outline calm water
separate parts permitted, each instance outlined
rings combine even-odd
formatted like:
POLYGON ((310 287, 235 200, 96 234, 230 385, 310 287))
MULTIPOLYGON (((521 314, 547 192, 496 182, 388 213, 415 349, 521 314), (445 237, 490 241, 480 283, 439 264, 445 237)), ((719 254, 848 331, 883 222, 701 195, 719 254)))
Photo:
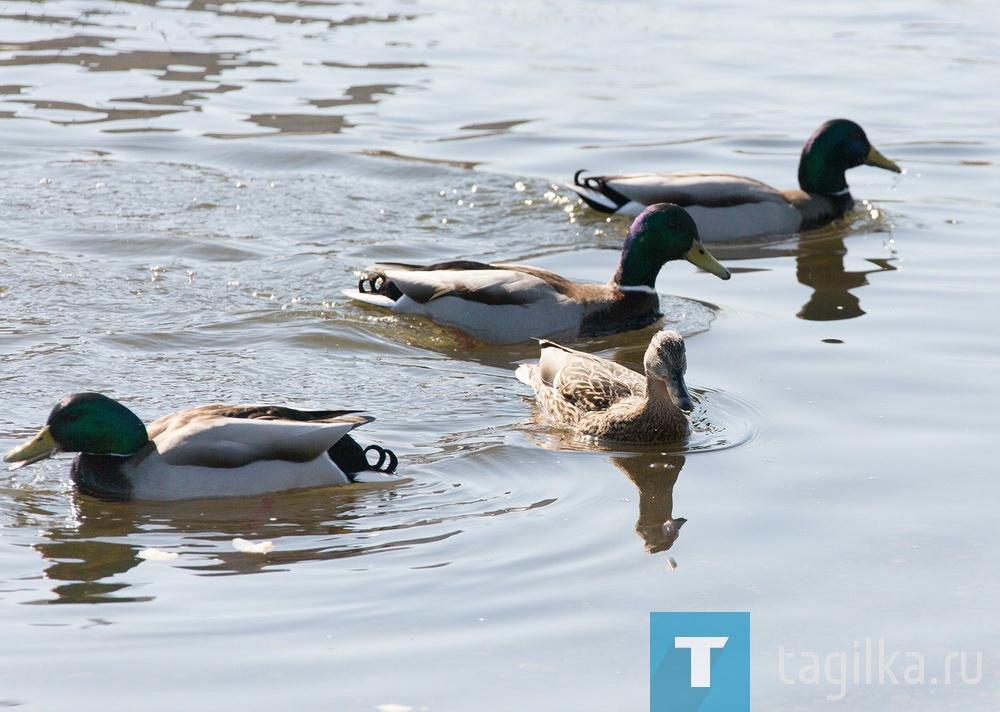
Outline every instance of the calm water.
MULTIPOLYGON (((785 3, 515 2, 492 7, 425 2, 66 2, 0 4, 0 449, 33 434, 60 396, 95 389, 125 400, 146 420, 187 405, 213 401, 275 401, 315 407, 363 407, 377 418, 364 434, 401 454, 399 481, 245 500, 158 505, 101 503, 72 492, 66 456, 0 478, 0 705, 28 710, 426 710, 642 710, 647 708, 649 611, 751 611, 753 626, 753 699, 758 710, 994 710, 1000 689, 997 444, 1000 406, 997 337, 1000 201, 1000 23, 988 2, 785 3), (842 224, 802 237, 715 250, 735 275, 729 283, 672 263, 657 283, 672 325, 688 335, 689 381, 698 400, 692 441, 671 449, 588 450, 545 425, 513 369, 533 348, 469 346, 419 320, 393 318, 341 298, 357 269, 377 260, 431 261, 455 257, 528 261, 582 280, 606 281, 628 222, 587 213, 557 182, 576 171, 722 169, 791 188, 802 142, 822 121, 839 115, 855 119, 905 176, 860 167, 848 175, 859 209, 842 224), (836 684, 836 669, 809 677, 809 656, 850 655, 881 639, 899 682, 836 684), (968 679, 940 685, 948 653, 968 654, 968 679), (275 543, 268 555, 237 551, 235 538, 275 543), (925 661, 924 685, 903 679, 918 655, 925 661), (661 526, 676 517, 688 520, 676 541, 661 526)), ((653 330, 649 329, 582 345, 636 366, 653 330)))

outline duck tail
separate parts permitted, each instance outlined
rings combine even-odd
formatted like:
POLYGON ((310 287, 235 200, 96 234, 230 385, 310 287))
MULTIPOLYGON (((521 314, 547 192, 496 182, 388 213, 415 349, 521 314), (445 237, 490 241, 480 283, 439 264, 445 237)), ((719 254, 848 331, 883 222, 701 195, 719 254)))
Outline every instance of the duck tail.
POLYGON ((390 450, 373 444, 363 448, 349 435, 345 435, 328 450, 328 454, 337 466, 353 481, 358 473, 365 471, 372 471, 386 473, 394 472, 398 465, 398 457, 390 450), (368 457, 368 452, 375 452, 378 458, 374 464, 370 463, 368 457))
POLYGON ((574 174, 573 183, 568 185, 588 206, 601 212, 612 214, 631 201, 629 198, 607 185, 606 179, 602 176, 595 176, 581 177, 587 169, 581 169, 574 174))
POLYGON ((402 292, 383 271, 376 268, 369 268, 360 274, 358 285, 358 292, 362 295, 367 295, 384 297, 390 299, 394 302, 402 297, 402 292))

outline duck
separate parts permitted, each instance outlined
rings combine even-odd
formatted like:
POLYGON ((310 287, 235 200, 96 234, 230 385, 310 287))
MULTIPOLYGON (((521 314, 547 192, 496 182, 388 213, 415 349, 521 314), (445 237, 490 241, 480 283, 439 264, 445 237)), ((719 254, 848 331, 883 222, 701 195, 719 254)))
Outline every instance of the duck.
POLYGON ((578 434, 603 441, 637 444, 662 444, 679 442, 689 436, 691 431, 686 412, 693 409, 693 401, 685 382, 686 352, 684 341, 678 331, 664 330, 654 334, 644 356, 644 376, 618 363, 547 340, 539 340, 540 354, 538 365, 520 364, 514 373, 519 380, 533 389, 542 410, 549 420, 578 434))
POLYGON ((617 270, 611 281, 603 285, 578 283, 544 269, 525 265, 457 260, 422 266, 394 263, 370 267, 361 273, 357 290, 343 291, 352 299, 388 309, 397 314, 420 314, 443 326, 455 328, 485 343, 509 344, 550 337, 573 339, 608 335, 646 327, 662 317, 655 282, 662 266, 668 261, 684 259, 726 281, 731 273, 709 253, 701 242, 694 222, 685 210, 675 205, 657 204, 644 209, 634 220, 623 243, 617 270))
POLYGON ((768 235, 789 234, 821 227, 846 214, 854 204, 845 176, 846 170, 862 165, 873 166, 897 173, 904 171, 874 148, 861 127, 849 119, 833 119, 822 124, 805 143, 800 159, 798 173, 799 189, 779 190, 755 179, 723 173, 693 172, 607 176, 584 176, 585 170, 577 171, 571 184, 566 184, 590 207, 605 213, 636 215, 650 203, 669 202, 685 207, 696 222, 702 241, 708 243, 729 241, 768 235))
POLYGON ((399 463, 393 452, 372 444, 363 448, 348 433, 374 418, 352 410, 301 410, 284 406, 211 404, 184 409, 159 418, 146 427, 140 418, 123 404, 101 393, 85 392, 67 396, 54 407, 41 430, 31 440, 7 453, 3 459, 15 469, 47 458, 61 451, 79 453, 71 466, 71 477, 80 492, 106 500, 168 501, 193 498, 261 495, 287 490, 346 484, 363 471, 393 472, 399 463), (372 451, 379 457, 373 466, 367 459, 372 451))

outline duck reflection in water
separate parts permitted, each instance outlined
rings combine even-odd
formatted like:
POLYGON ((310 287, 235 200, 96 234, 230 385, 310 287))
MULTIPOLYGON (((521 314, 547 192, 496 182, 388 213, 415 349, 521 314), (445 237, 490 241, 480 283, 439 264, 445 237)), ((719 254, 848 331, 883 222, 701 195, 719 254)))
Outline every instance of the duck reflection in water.
POLYGON ((848 271, 843 264, 848 251, 842 236, 834 236, 812 241, 801 242, 795 251, 797 281, 813 290, 809 300, 795 316, 810 321, 828 321, 852 319, 866 314, 860 305, 860 298, 851 291, 869 284, 868 274, 892 271, 898 269, 890 263, 893 258, 867 259, 876 268, 857 271, 848 271))
MULTIPOLYGON (((856 213, 851 223, 839 223, 796 237, 794 243, 777 245, 772 243, 712 246, 720 258, 730 262, 789 256, 795 258, 797 282, 812 290, 808 300, 795 315, 799 318, 810 321, 832 321, 856 318, 865 315, 857 290, 869 285, 868 275, 894 271, 898 269, 893 263, 896 257, 894 248, 889 250, 889 256, 863 258, 866 263, 875 266, 871 269, 849 270, 844 266, 848 250, 846 238, 871 232, 871 226, 865 217, 866 213, 856 213)), ((733 274, 756 272, 766 268, 748 266, 730 267, 733 274)), ((869 212, 875 212, 874 208, 868 207, 869 212)))
MULTIPOLYGON (((635 453, 624 453, 619 450, 610 455, 609 461, 625 474, 638 490, 638 517, 634 529, 643 542, 645 553, 656 554, 669 550, 678 538, 680 529, 688 520, 673 514, 673 491, 686 459, 683 454, 637 448, 635 453)), ((568 448, 564 445, 555 443, 549 439, 526 431, 527 438, 540 448, 557 451, 569 449, 578 450, 579 446, 568 448)), ((596 444, 585 449, 595 450, 595 456, 607 452, 606 446, 596 444)), ((541 426, 547 426, 543 416, 536 412, 532 418, 541 426)), ((676 564, 670 560, 671 569, 676 564)))
POLYGON ((634 529, 644 543, 645 551, 650 554, 662 552, 671 548, 679 536, 680 528, 688 520, 673 516, 673 490, 685 462, 684 455, 661 453, 640 453, 633 455, 617 455, 610 458, 611 462, 622 471, 637 488, 639 496, 638 519, 634 529))
POLYGON ((45 540, 32 546, 46 561, 45 578, 58 582, 51 591, 57 597, 33 602, 38 604, 132 602, 154 600, 149 596, 128 595, 137 580, 124 574, 147 561, 147 549, 174 558, 173 565, 204 575, 224 575, 258 573, 302 562, 337 559, 450 538, 460 530, 447 527, 420 535, 413 532, 422 522, 400 527, 395 536, 375 539, 358 535, 376 528, 364 511, 393 496, 393 489, 382 484, 363 483, 350 488, 334 487, 321 490, 298 491, 260 497, 189 500, 165 503, 109 502, 72 491, 74 515, 72 523, 47 527, 45 540), (242 538, 254 541, 273 539, 281 545, 266 553, 249 553, 235 549, 234 540, 242 538))
POLYGON ((491 517, 544 508, 554 503, 555 499, 540 499, 513 506, 508 496, 496 496, 496 503, 476 495, 455 498, 455 484, 448 480, 438 483, 356 483, 351 486, 292 491, 263 496, 184 500, 168 502, 114 502, 71 491, 73 512, 68 522, 45 523, 43 540, 32 546, 44 558, 44 577, 55 582, 54 598, 32 601, 37 604, 133 602, 153 600, 151 596, 136 596, 151 589, 133 586, 147 583, 145 576, 129 572, 139 566, 163 564, 204 576, 253 574, 286 570, 298 564, 361 557, 442 542, 466 531, 468 517, 491 517), (273 540, 274 548, 256 551, 238 545, 237 538, 257 543, 273 540), (442 496, 449 498, 448 509, 436 509, 433 504, 442 496), (148 561, 152 558, 174 559, 170 561, 148 561))

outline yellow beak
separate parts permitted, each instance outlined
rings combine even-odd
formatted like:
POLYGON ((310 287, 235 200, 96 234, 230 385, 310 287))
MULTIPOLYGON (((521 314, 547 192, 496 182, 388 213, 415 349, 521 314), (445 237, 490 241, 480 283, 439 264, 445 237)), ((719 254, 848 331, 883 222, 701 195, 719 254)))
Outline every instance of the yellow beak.
POLYGON ((692 246, 684 256, 687 260, 702 269, 724 280, 728 280, 731 276, 729 271, 711 255, 700 240, 695 240, 692 246))
POLYGON ((40 430, 36 436, 26 443, 13 449, 4 456, 4 462, 18 462, 12 469, 30 464, 54 455, 60 448, 50 433, 47 425, 40 430))
POLYGON ((864 162, 867 165, 881 168, 898 173, 902 173, 902 169, 894 162, 884 156, 872 146, 864 162))

